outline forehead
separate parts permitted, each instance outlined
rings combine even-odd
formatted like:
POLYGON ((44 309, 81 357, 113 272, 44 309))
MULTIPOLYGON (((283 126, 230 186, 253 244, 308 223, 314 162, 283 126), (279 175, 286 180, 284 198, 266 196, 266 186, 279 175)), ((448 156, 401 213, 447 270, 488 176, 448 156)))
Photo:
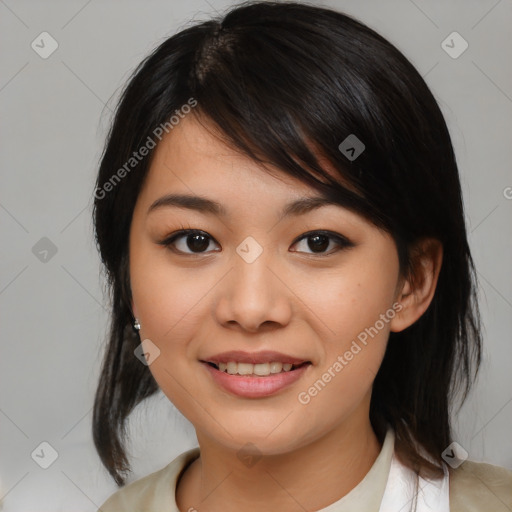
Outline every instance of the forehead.
POLYGON ((147 180, 151 188, 160 188, 167 185, 174 185, 184 187, 207 187, 209 191, 216 190, 227 193, 241 192, 244 187, 271 187, 277 191, 281 189, 288 194, 314 192, 313 188, 271 165, 263 165, 234 149, 222 140, 222 136, 215 128, 213 124, 190 115, 185 118, 168 133, 156 147, 147 180))
MULTIPOLYGON (((269 163, 262 164, 250 158, 225 142, 223 136, 214 123, 204 117, 198 118, 192 114, 182 119, 162 140, 156 147, 148 174, 145 181, 155 189, 180 181, 183 186, 195 184, 207 185, 209 189, 221 188, 221 191, 241 193, 244 187, 252 189, 255 194, 259 186, 263 186, 267 192, 269 187, 276 193, 284 193, 290 196, 297 195, 320 195, 315 188, 269 163), (230 183, 226 190, 226 182, 230 183)), ((354 186, 347 181, 322 154, 307 142, 305 143, 316 156, 325 173, 352 191, 357 193, 354 186)), ((317 174, 318 179, 325 182, 325 178, 317 174)))

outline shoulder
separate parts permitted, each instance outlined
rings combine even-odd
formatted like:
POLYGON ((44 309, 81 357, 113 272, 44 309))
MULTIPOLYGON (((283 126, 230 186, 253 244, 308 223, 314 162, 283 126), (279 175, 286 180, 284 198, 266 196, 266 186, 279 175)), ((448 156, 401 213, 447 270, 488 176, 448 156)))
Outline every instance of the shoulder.
POLYGON ((502 467, 478 462, 466 461, 456 469, 450 469, 450 512, 487 512, 491 510, 495 512, 509 512, 512 508, 512 471, 502 467))
POLYGON ((183 453, 174 459, 170 464, 159 470, 128 484, 121 488, 109 497, 99 508, 97 512, 139 512, 143 510, 148 512, 165 510, 171 512, 178 509, 173 508, 175 505, 175 493, 177 480, 183 469, 199 456, 199 448, 194 448, 183 453))

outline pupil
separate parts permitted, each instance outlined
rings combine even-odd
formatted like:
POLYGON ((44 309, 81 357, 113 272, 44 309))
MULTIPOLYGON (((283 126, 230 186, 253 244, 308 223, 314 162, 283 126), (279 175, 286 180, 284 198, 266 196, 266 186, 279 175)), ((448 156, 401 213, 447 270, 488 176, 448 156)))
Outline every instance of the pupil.
POLYGON ((206 236, 199 234, 192 234, 187 237, 187 245, 190 250, 200 252, 203 250, 207 249, 209 242, 206 236))
POLYGON ((328 247, 329 243, 329 238, 325 235, 316 235, 309 237, 308 247, 312 250, 320 249, 321 250, 317 252, 320 252, 328 247), (310 243, 312 239, 313 241, 314 239, 314 243, 310 243))

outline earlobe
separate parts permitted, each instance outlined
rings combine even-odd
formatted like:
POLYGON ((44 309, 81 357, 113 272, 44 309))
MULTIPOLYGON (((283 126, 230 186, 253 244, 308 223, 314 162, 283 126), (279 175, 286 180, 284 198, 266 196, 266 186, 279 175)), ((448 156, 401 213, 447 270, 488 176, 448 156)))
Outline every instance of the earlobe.
POLYGON ((434 296, 442 263, 443 248, 441 242, 436 239, 429 238, 423 239, 417 243, 411 254, 413 270, 412 275, 405 279, 402 288, 397 295, 396 301, 402 305, 402 309, 398 312, 391 322, 390 329, 393 332, 400 332, 416 322, 422 316, 429 306, 434 296))

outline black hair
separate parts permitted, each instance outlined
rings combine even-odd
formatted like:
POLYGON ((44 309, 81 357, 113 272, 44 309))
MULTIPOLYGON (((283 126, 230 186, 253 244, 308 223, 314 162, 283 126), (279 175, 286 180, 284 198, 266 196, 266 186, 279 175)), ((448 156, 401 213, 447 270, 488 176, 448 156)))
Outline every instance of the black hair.
POLYGON ((123 485, 130 466, 125 452, 126 420, 136 405, 160 389, 148 369, 133 354, 141 340, 131 327, 133 322, 128 264, 128 237, 134 206, 149 168, 154 150, 128 169, 126 164, 141 147, 173 128, 172 118, 186 105, 194 105, 189 114, 213 124, 225 142, 255 161, 272 165, 318 190, 323 195, 362 216, 394 237, 402 276, 414 276, 416 242, 432 237, 443 244, 443 260, 434 296, 426 312, 409 328, 390 335, 383 362, 374 382, 370 408, 370 422, 381 440, 388 425, 395 430, 397 455, 415 471, 439 475, 442 451, 452 442, 450 415, 453 398, 464 400, 477 373, 481 355, 481 328, 476 293, 477 279, 467 239, 461 189, 456 161, 448 129, 435 98, 416 69, 398 49, 373 30, 352 17, 330 9, 304 3, 263 1, 245 3, 231 8, 225 15, 189 26, 163 41, 134 71, 120 97, 104 149, 95 186, 93 212, 96 242, 106 272, 111 300, 111 324, 93 410, 93 437, 100 459, 118 485, 123 485), (339 145, 351 135, 364 144, 364 151, 354 160, 339 145), (320 160, 336 170, 334 177, 320 160))

